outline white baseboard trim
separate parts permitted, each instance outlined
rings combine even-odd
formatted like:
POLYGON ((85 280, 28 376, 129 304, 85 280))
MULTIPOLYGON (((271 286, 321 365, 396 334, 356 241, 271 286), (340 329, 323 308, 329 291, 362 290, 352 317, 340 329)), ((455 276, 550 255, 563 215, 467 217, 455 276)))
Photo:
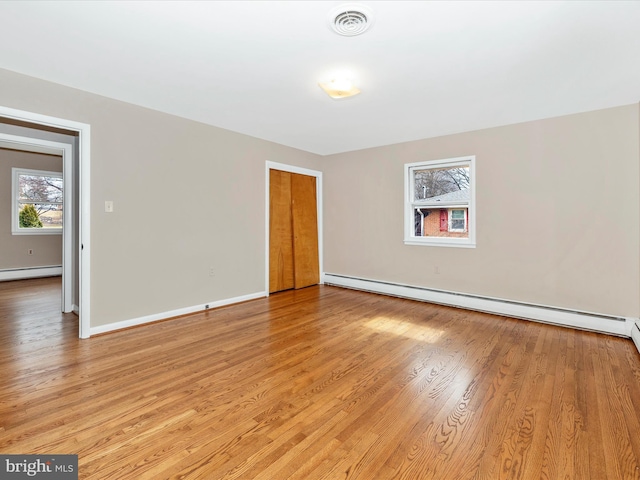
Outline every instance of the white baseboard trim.
POLYGON ((18 280, 23 279, 36 278, 54 276, 62 276, 62 266, 44 266, 42 267, 35 267, 0 270, 0 281, 18 280))
MULTIPOLYGON (((627 337, 631 336, 632 328, 638 319, 585 312, 572 311, 567 309, 512 301, 453 292, 399 284, 333 274, 325 273, 324 280, 326 284, 423 301, 500 315, 547 323, 627 337)), ((640 344, 640 335, 637 340, 640 344)))
POLYGON ((639 353, 640 353, 640 320, 636 320, 633 325, 632 328, 631 333, 631 337, 637 348, 639 353))
POLYGON ((193 306, 160 313, 99 326, 91 327, 90 331, 90 335, 95 335, 132 327, 167 319, 179 316, 198 312, 255 299, 268 296, 266 291, 250 294, 193 306))
POLYGON ((72 312, 76 314, 77 315, 79 315, 79 306, 75 304, 73 304, 72 307, 72 312))

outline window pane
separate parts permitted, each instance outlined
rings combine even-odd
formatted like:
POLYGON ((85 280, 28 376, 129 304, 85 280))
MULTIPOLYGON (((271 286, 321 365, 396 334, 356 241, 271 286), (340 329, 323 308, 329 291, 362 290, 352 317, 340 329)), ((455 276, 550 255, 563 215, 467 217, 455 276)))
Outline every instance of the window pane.
POLYGON ((453 246, 475 248, 475 223, 473 219, 475 208, 474 170, 475 166, 475 156, 423 161, 405 164, 405 182, 404 243, 410 245, 453 246))
POLYGON ((27 175, 21 174, 19 177, 19 201, 23 202, 40 203, 44 202, 51 203, 62 203, 63 199, 63 182, 62 178, 56 177, 33 175, 27 175))
POLYGON ((21 204, 19 206, 19 228, 62 228, 62 221, 63 215, 62 206, 57 204, 21 204))
POLYGON ((446 168, 437 168, 414 170, 414 200, 419 200, 430 199, 459 191, 468 191, 469 187, 469 179, 470 171, 469 167, 450 167, 446 168))
POLYGON ((469 234, 466 228, 466 209, 452 209, 426 208, 418 206, 413 206, 414 220, 413 232, 415 237, 433 237, 468 238, 469 234))
POLYGON ((450 231, 465 231, 465 214, 464 210, 460 209, 451 210, 451 222, 450 231))
POLYGON ((63 204, 64 198, 62 173, 58 172, 24 169, 13 167, 12 172, 12 187, 14 194, 12 201, 12 234, 61 234, 63 225, 63 204))

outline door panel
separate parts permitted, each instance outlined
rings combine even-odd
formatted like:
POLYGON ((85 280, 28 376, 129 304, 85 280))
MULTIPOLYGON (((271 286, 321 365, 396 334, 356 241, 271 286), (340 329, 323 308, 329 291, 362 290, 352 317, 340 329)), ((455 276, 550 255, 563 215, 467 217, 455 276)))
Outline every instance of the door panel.
POLYGON ((295 288, 298 289, 319 283, 319 268, 316 183, 316 177, 270 169, 270 197, 269 272, 269 293, 295 288))
POLYGON ((269 264, 269 289, 270 293, 294 288, 294 273, 293 238, 291 204, 291 173, 271 169, 270 174, 270 238, 269 253, 270 257, 269 264))
POLYGON ((317 218, 316 187, 316 178, 311 176, 296 174, 292 174, 291 181, 294 257, 294 281, 296 289, 301 288, 319 283, 319 264, 317 218))

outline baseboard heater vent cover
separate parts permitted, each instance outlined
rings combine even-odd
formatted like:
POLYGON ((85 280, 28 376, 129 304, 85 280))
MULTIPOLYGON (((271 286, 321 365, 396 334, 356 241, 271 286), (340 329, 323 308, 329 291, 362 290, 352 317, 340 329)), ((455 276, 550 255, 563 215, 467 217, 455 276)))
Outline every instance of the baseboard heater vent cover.
POLYGON ((462 293, 394 283, 334 274, 324 273, 324 284, 429 302, 511 317, 529 320, 621 336, 628 338, 632 319, 590 312, 579 311, 551 306, 530 304, 521 302, 462 293))
POLYGON ((639 320, 634 323, 632 330, 631 336, 640 354, 640 320, 639 320))

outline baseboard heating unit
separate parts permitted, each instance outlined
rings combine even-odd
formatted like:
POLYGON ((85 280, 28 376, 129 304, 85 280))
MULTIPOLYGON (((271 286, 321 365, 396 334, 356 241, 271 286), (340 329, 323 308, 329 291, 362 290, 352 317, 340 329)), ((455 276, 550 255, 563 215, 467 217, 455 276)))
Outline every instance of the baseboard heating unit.
POLYGON ((399 297, 446 305, 455 307, 552 324, 626 337, 632 336, 632 326, 634 330, 636 346, 640 345, 640 333, 635 318, 620 317, 588 312, 584 312, 549 306, 531 304, 520 302, 447 291, 360 278, 334 274, 325 273, 323 279, 325 284, 399 297))
POLYGON ((640 320, 636 320, 638 321, 635 321, 632 327, 631 336, 639 352, 640 352, 640 320))
POLYGON ((43 266, 41 267, 32 267, 0 270, 0 281, 16 280, 54 276, 58 276, 62 275, 62 266, 43 266))

